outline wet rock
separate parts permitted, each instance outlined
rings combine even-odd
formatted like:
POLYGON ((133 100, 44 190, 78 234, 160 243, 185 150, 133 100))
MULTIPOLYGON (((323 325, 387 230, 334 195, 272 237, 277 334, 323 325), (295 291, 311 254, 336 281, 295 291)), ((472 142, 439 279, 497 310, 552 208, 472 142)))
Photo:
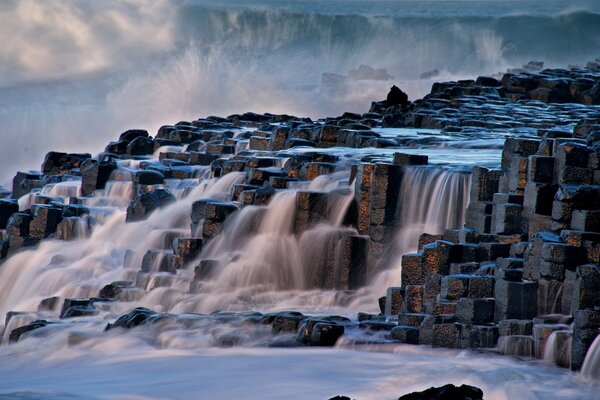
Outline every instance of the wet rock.
POLYGON ((143 307, 139 307, 134 309, 128 313, 118 318, 114 323, 110 323, 105 326, 105 331, 108 331, 117 328, 131 329, 132 328, 147 324, 151 324, 156 322, 166 317, 166 315, 154 311, 143 307))
POLYGON ((397 326, 397 323, 391 322, 372 320, 368 320, 360 322, 359 327, 363 329, 368 329, 374 331, 391 331, 393 328, 397 326))
POLYGON ((13 179, 12 192, 12 198, 17 199, 28 193, 33 189, 42 187, 41 177, 42 177, 41 173, 32 171, 27 172, 23 172, 19 171, 13 179))
POLYGON ((200 200, 193 203, 191 216, 192 224, 192 234, 198 235, 200 225, 202 222, 202 237, 205 239, 209 239, 221 232, 223 224, 228 216, 238 210, 238 206, 233 203, 224 202, 215 200, 208 199, 206 200, 200 200))
POLYGON ((411 154, 401 153, 394 153, 394 164, 403 166, 406 165, 426 165, 428 162, 428 156, 424 155, 411 154))
POLYGON ((419 337, 420 331, 419 327, 411 326, 400 325, 393 328, 390 332, 390 338, 399 342, 409 344, 419 344, 419 337))
POLYGON ((206 279, 210 277, 212 273, 217 270, 219 266, 219 262, 216 260, 201 260, 198 266, 195 267, 194 272, 194 281, 201 281, 206 279))
POLYGON ((316 318, 316 317, 304 320, 298 334, 298 339, 303 343, 315 346, 334 346, 337 341, 344 333, 345 329, 344 324, 350 323, 350 320, 344 317, 332 316, 316 318))
POLYGON ((179 238, 174 241, 173 245, 173 249, 175 254, 175 259, 176 265, 179 269, 194 259, 198 255, 202 248, 203 243, 201 239, 197 238, 179 238))
POLYGON ((104 286, 98 293, 98 297, 102 299, 108 299, 113 300, 117 299, 119 295, 123 292, 124 289, 130 288, 133 286, 133 282, 124 281, 116 281, 104 286))
POLYGON ((483 400, 483 394, 482 390, 476 387, 467 385, 462 385, 459 387, 449 384, 444 386, 436 388, 433 387, 421 392, 415 392, 399 397, 399 400, 483 400))
POLYGON ((98 311, 94 305, 95 299, 82 299, 68 298, 64 300, 62 308, 60 313, 59 318, 63 319, 66 318, 70 318, 82 316, 89 316, 94 315, 98 313, 98 311))
POLYGON ((497 279, 495 282, 494 294, 495 292, 495 321, 510 319, 531 319, 537 315, 537 295, 538 281, 528 282, 530 281, 518 282, 509 281, 502 279, 497 279))
POLYGON ((267 324, 271 324, 273 333, 276 334, 289 332, 296 333, 298 330, 301 322, 308 317, 301 313, 293 311, 288 311, 286 312, 282 312, 271 314, 266 314, 261 320, 261 322, 267 324))
POLYGON ((12 330, 9 335, 9 343, 13 343, 19 341, 23 335, 27 333, 47 326, 50 322, 43 320, 36 320, 28 324, 17 328, 12 330))
POLYGON ((7 199, 0 199, 0 229, 6 229, 9 220, 12 214, 19 212, 19 207, 17 202, 13 200, 7 199))
POLYGON ((143 220, 156 209, 164 207, 175 202, 176 201, 175 196, 165 189, 159 189, 139 194, 135 199, 131 201, 127 209, 127 213, 126 222, 134 222, 143 220))
POLYGON ((30 223, 29 230, 29 236, 33 238, 40 239, 46 238, 52 234, 55 233, 58 225, 62 219, 62 209, 48 205, 36 205, 34 209, 32 206, 33 217, 30 223))
POLYGON ((103 189, 110 178, 111 174, 117 167, 116 162, 112 161, 98 161, 94 159, 88 159, 82 163, 81 169, 82 179, 82 184, 81 188, 83 196, 91 196, 95 190, 103 189))
POLYGON ((594 310, 579 310, 574 313, 574 319, 573 334, 571 358, 571 369, 575 371, 580 369, 583 364, 585 356, 596 336, 598 336, 600 328, 600 311, 594 310))
POLYGON ((457 319, 460 323, 473 324, 483 324, 492 323, 494 319, 494 298, 480 299, 462 298, 457 301, 456 311, 457 319))

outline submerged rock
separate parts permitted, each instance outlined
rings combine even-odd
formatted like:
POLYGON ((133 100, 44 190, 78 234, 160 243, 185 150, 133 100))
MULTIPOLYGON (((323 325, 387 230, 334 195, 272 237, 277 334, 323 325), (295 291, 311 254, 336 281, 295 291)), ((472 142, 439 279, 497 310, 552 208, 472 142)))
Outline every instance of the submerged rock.
POLYGON ((110 324, 110 323, 105 327, 105 331, 108 331, 118 327, 126 329, 130 329, 138 326, 155 322, 163 318, 166 315, 143 307, 139 307, 134 309, 128 313, 118 318, 114 323, 110 324))
POLYGON ((49 324, 49 322, 45 320, 36 320, 28 324, 14 329, 10 332, 9 339, 9 343, 13 343, 19 341, 22 335, 37 329, 43 328, 49 324))

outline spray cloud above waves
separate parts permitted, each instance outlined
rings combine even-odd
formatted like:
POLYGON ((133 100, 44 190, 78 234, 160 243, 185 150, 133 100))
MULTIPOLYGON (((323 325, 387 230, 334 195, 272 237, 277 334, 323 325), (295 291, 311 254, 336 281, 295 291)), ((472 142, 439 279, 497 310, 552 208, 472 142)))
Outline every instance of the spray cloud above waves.
POLYGON ((433 79, 419 79, 424 71, 439 70, 436 80, 495 73, 537 58, 554 67, 589 60, 591 55, 600 54, 600 6, 592 2, 503 2, 499 3, 440 1, 419 2, 395 0, 382 1, 336 0, 326 2, 302 1, 225 1, 221 2, 164 0, 149 2, 133 0, 103 2, 71 1, 46 2, 27 0, 4 2, 0 15, 0 36, 10 38, 0 45, 0 147, 4 149, 0 169, 0 182, 9 182, 17 169, 36 169, 48 150, 100 152, 104 144, 126 128, 139 127, 153 131, 162 124, 213 114, 223 115, 248 111, 283 113, 321 117, 349 111, 365 112, 372 100, 383 98, 392 82, 401 86, 414 99, 428 92, 433 79), (372 80, 370 75, 348 79, 349 72, 363 65, 385 70, 394 79, 372 80))

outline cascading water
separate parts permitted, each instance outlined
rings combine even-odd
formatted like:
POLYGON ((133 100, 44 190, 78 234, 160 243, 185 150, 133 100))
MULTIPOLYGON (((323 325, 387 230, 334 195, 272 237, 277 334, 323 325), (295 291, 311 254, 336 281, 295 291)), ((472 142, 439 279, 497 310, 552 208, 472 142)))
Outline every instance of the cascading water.
POLYGON ((600 380, 600 336, 597 336, 591 345, 587 353, 581 370, 581 374, 586 378, 591 380, 596 381, 600 380))
POLYGON ((469 172, 459 169, 420 167, 405 167, 399 194, 397 216, 393 246, 389 251, 391 268, 377 275, 370 286, 380 295, 385 292, 387 287, 400 286, 401 268, 401 256, 417 250, 419 236, 423 233, 440 234, 446 229, 459 228, 463 226, 466 207, 469 202, 469 195, 471 180, 471 176, 469 172))

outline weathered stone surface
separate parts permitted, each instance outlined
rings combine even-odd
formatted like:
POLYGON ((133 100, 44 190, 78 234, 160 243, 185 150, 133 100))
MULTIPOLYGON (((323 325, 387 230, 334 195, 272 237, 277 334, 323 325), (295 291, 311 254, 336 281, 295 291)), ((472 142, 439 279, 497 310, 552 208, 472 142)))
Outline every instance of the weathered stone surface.
POLYGON ((461 328, 460 347, 464 349, 491 348, 495 348, 499 337, 498 326, 482 325, 462 324, 461 328))
POLYGON ((398 315, 399 312, 405 309, 404 304, 404 289, 397 287, 391 287, 387 289, 386 306, 384 314, 387 316, 393 316, 398 315))
POLYGON ((572 298, 573 300, 572 307, 573 313, 577 310, 590 309, 600 309, 600 266, 596 264, 589 264, 577 267, 576 272, 576 278, 572 298))
POLYGON ((462 297, 467 297, 469 288, 469 281, 470 277, 467 275, 450 275, 442 277, 441 284, 440 298, 451 301, 455 301, 462 297))
POLYGON ((514 282, 501 279, 497 279, 495 282, 494 294, 495 292, 495 321, 510 319, 531 319, 537 315, 537 293, 538 283, 525 281, 523 282, 514 282))
POLYGON ((439 323, 434 323, 432 330, 432 347, 456 348, 460 348, 460 333, 461 325, 453 322, 443 322, 439 323))
POLYGON ((390 333, 390 338, 394 340, 398 341, 402 343, 413 344, 419 344, 419 335, 420 331, 418 327, 412 326, 399 325, 393 328, 390 333))
POLYGON ((583 363, 586 354, 593 341, 599 332, 600 326, 600 311, 594 310, 579 310, 574 313, 574 321, 572 347, 571 358, 571 370, 579 370, 583 363))
POLYGON ((422 266, 423 260, 422 253, 413 253, 411 254, 406 254, 402 256, 402 269, 401 273, 402 281, 402 286, 415 285, 423 285, 422 273, 422 266))
POLYGON ((161 208, 173 203, 177 200, 175 198, 167 189, 157 189, 152 191, 141 193, 130 203, 127 209, 127 215, 126 220, 129 222, 133 222, 140 221, 146 218, 154 211, 159 208, 161 208))
POLYGON ((499 333, 501 336, 524 335, 533 335, 533 321, 529 320, 508 319, 499 321, 498 325, 499 329, 499 333))
POLYGON ((62 219, 62 209, 57 207, 50 206, 50 205, 41 204, 32 207, 33 217, 29 225, 29 236, 33 238, 40 239, 46 238, 55 232, 58 225, 62 219))
POLYGON ((481 299, 460 298, 457 303, 456 312, 457 320, 462 323, 469 324, 485 324, 493 322, 494 316, 495 303, 493 298, 481 299))

